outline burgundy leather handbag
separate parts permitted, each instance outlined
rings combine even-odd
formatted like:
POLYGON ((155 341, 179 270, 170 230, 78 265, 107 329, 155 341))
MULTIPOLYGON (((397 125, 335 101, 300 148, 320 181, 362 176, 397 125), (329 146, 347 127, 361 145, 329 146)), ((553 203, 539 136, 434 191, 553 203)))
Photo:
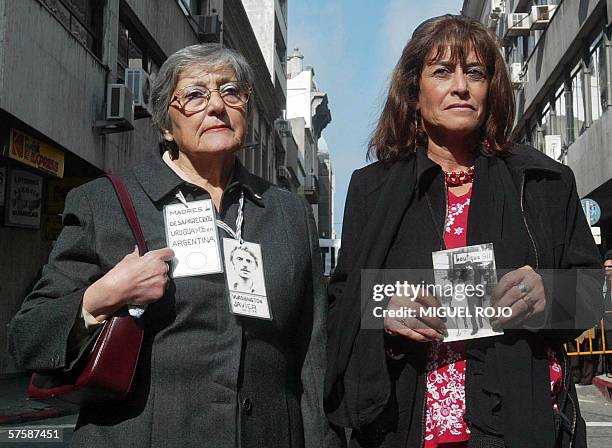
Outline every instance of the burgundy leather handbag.
MULTIPOLYGON (((42 401, 63 408, 74 409, 91 402, 118 401, 124 398, 130 390, 136 369, 143 339, 143 328, 138 320, 130 316, 126 309, 121 309, 98 329, 82 356, 68 372, 33 373, 28 388, 28 396, 30 400, 42 401)), ((106 175, 112 183, 137 243, 140 256, 144 255, 148 250, 131 198, 122 180, 115 175, 106 175)))

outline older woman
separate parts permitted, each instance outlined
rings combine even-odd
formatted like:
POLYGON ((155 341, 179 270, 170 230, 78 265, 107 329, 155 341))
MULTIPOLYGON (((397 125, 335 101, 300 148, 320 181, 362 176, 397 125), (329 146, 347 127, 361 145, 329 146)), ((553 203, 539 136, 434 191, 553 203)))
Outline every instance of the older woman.
POLYGON ((309 206, 302 199, 249 173, 235 156, 245 142, 247 105, 252 92, 252 71, 244 57, 229 49, 212 44, 189 46, 171 55, 158 72, 152 90, 153 121, 159 126, 167 150, 123 173, 151 252, 141 257, 134 250, 133 238, 110 183, 102 178, 71 191, 66 202, 63 230, 39 282, 11 323, 11 349, 18 363, 29 370, 67 369, 74 364, 73 344, 114 313, 127 305, 148 305, 142 317, 145 338, 134 383, 126 399, 117 403, 88 405, 81 409, 72 445, 92 447, 194 446, 209 447, 322 447, 328 426, 322 409, 322 398, 325 339, 326 298, 320 279, 320 261, 316 230, 309 206), (234 245, 259 256, 258 269, 262 271, 266 289, 257 295, 265 306, 249 315, 237 305, 243 296, 230 296, 226 274, 233 269, 227 257, 224 269, 206 268, 209 260, 218 260, 234 245), (189 216, 206 221, 211 212, 219 224, 218 238, 207 239, 208 248, 200 246, 197 238, 176 239, 176 227, 169 227, 169 210, 190 210, 189 216), (207 216, 201 214, 208 199, 214 204, 207 216))
MULTIPOLYGON (((552 293, 535 270, 599 267, 598 253, 581 209, 572 172, 531 147, 508 143, 514 115, 513 94, 505 65, 493 35, 481 23, 459 16, 443 16, 426 21, 415 30, 394 71, 386 103, 370 144, 370 153, 380 161, 354 172, 347 197, 340 260, 330 284, 329 346, 326 385, 326 410, 333 423, 354 429, 351 444, 356 447, 530 447, 585 446, 585 429, 562 345, 573 333, 520 330, 521 323, 529 323, 532 328, 555 328, 560 310, 555 303, 564 291, 552 293), (498 328, 509 328, 502 335, 443 344, 448 330, 441 318, 420 314, 395 317, 389 313, 379 329, 366 327, 367 297, 361 303, 362 269, 432 269, 432 251, 493 242, 496 266, 510 271, 501 278, 493 294, 496 305, 512 311, 496 321, 498 328)), ((404 308, 416 310, 441 306, 436 297, 423 294, 417 297, 393 296, 386 305, 389 310, 404 308)), ((595 297, 597 278, 582 285, 595 297)), ((595 302, 592 317, 595 322, 599 305, 595 302)))

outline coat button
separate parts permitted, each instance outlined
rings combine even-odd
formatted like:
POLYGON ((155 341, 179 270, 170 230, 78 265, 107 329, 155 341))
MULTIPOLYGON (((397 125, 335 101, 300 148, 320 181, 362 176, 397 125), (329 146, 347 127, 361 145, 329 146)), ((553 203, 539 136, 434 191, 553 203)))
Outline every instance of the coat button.
POLYGON ((252 410, 252 402, 250 398, 244 398, 242 402, 242 406, 246 414, 250 415, 252 410))

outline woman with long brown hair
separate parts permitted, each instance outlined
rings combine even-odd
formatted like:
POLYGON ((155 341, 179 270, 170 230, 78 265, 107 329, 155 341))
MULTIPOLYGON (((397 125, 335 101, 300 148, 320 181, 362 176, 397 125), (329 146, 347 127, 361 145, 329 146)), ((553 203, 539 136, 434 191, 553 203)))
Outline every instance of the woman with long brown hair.
MULTIPOLYGON (((326 410, 332 423, 353 429, 351 447, 461 447, 465 446, 520 447, 582 446, 586 443, 585 426, 579 412, 575 389, 565 363, 562 343, 575 332, 530 331, 525 328, 558 328, 561 292, 551 290, 540 269, 599 268, 598 253, 581 210, 572 171, 530 147, 509 143, 515 110, 508 72, 493 34, 480 23, 464 17, 444 16, 426 21, 415 30, 394 71, 385 105, 367 151, 379 161, 353 173, 346 203, 340 260, 329 287, 330 300, 328 366, 326 381, 326 410), (488 337, 443 343, 449 329, 442 318, 385 315, 380 329, 369 328, 365 321, 370 309, 366 299, 359 300, 362 286, 367 285, 362 269, 432 270, 432 251, 492 243, 496 266, 506 270, 492 293, 495 306, 510 312, 492 322, 505 332, 488 337)), ((395 295, 386 303, 386 310, 440 308, 440 298, 428 293, 410 297, 395 295)), ((597 291, 596 280, 581 286, 597 291)), ((595 321, 600 306, 595 302, 592 317, 595 321)))

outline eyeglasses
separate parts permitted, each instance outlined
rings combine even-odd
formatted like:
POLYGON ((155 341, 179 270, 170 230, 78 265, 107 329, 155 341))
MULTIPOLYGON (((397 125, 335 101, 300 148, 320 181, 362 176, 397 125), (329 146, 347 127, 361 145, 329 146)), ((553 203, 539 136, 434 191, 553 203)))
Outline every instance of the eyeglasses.
POLYGON ((171 98, 170 105, 176 100, 183 111, 189 113, 195 113, 204 110, 208 105, 212 92, 218 92, 221 98, 226 105, 232 107, 236 107, 241 106, 247 103, 251 94, 252 90, 248 83, 237 81, 232 81, 224 84, 215 89, 209 89, 200 85, 190 85, 182 88, 171 98))

